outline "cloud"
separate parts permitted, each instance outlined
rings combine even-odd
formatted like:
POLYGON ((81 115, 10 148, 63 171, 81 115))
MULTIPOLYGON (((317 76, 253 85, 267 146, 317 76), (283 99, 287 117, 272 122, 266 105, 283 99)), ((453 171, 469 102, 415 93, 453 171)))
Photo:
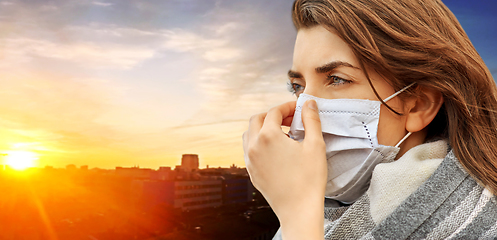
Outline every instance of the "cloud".
POLYGON ((104 2, 94 1, 93 0, 92 4, 97 6, 108 7, 114 5, 113 3, 104 2))
POLYGON ((233 37, 242 32, 247 27, 247 23, 243 23, 236 21, 226 22, 218 24, 206 24, 199 30, 194 31, 187 29, 177 29, 165 30, 164 33, 165 40, 162 46, 167 50, 177 52, 186 52, 193 53, 210 62, 231 61, 238 59, 244 54, 244 50, 241 45, 237 44, 233 37))
POLYGON ((3 141, 26 142, 41 142, 47 144, 37 144, 48 147, 56 145, 65 147, 55 149, 65 149, 79 146, 83 149, 88 146, 95 146, 96 142, 106 144, 116 133, 104 126, 94 123, 94 119, 107 111, 111 108, 110 98, 117 93, 115 88, 107 85, 102 81, 95 79, 72 79, 67 76, 40 72, 33 74, 11 74, 2 71, 3 78, 0 80, 3 87, 0 91, 0 110, 2 114, 2 126, 4 127, 2 135, 11 135, 3 141))
POLYGON ((40 10, 45 11, 55 11, 60 9, 56 6, 52 5, 44 5, 40 7, 40 10))
POLYGON ((164 48, 168 50, 180 52, 203 51, 207 49, 211 49, 221 47, 226 45, 226 40, 222 39, 207 38, 199 35, 193 32, 181 29, 174 29, 172 30, 165 30, 164 33, 165 40, 163 46, 164 48))
POLYGON ((204 69, 200 72, 201 74, 200 78, 203 79, 217 79, 221 77, 225 74, 229 73, 229 70, 225 68, 208 68, 204 69))
POLYGON ((135 66, 141 62, 154 56, 155 50, 151 48, 141 47, 136 47, 132 48, 129 46, 111 43, 99 44, 88 42, 80 42, 58 43, 46 40, 42 40, 25 38, 12 38, 3 40, 2 53, 1 57, 4 60, 0 65, 11 67, 12 65, 25 63, 37 58, 44 58, 68 61, 78 64, 83 67, 102 68, 106 68, 129 69, 135 66))
MULTIPOLYGON (((192 62, 195 58, 203 60, 200 69, 193 70, 188 79, 206 97, 206 101, 201 102, 201 110, 183 124, 188 125, 199 125, 207 123, 233 119, 248 118, 253 114, 264 111, 277 103, 291 100, 295 97, 286 91, 286 71, 290 67, 293 39, 283 42, 280 38, 281 27, 267 28, 269 21, 266 16, 253 13, 250 8, 242 14, 233 10, 223 8, 214 10, 204 16, 210 20, 198 29, 172 29, 165 32, 164 47, 166 51, 191 54, 192 62)), ((288 27, 289 31, 294 32, 290 21, 288 27)))
POLYGON ((66 26, 57 33, 57 35, 62 36, 64 40, 70 42, 82 41, 104 43, 119 43, 123 45, 130 45, 130 47, 137 46, 146 46, 156 48, 161 48, 162 42, 164 39, 163 29, 151 29, 126 27, 113 24, 102 24, 93 22, 86 25, 72 25, 66 26))
POLYGON ((169 158, 178 160, 183 152, 200 153, 202 159, 212 159, 211 165, 224 159, 227 165, 240 159, 240 136, 250 115, 264 111, 277 103, 292 99, 285 87, 285 73, 289 66, 293 39, 286 41, 286 30, 271 19, 273 10, 282 8, 280 3, 252 3, 237 1, 215 5, 207 1, 168 1, 151 3, 126 1, 115 4, 106 0, 83 2, 69 1, 56 5, 60 9, 48 15, 40 9, 44 3, 22 5, 10 13, 4 9, 6 21, 16 20, 5 27, 11 32, 0 37, 0 70, 3 95, 0 99, 0 108, 6 116, 0 120, 3 129, 0 134, 14 143, 37 143, 24 146, 60 153, 60 159, 66 158, 63 154, 68 153, 73 160, 78 153, 80 159, 93 159, 95 165, 103 166, 105 161, 126 165, 125 159, 131 159, 142 166, 153 160, 155 165, 171 165, 169 158), (95 8, 112 7, 112 12, 103 11, 95 8), (144 4, 146 8, 137 8, 138 4, 144 4), (19 76, 7 77, 4 73, 19 76), (99 83, 100 78, 109 79, 99 83))
POLYGON ((238 22, 228 22, 224 24, 216 26, 207 26, 207 28, 214 30, 217 35, 227 35, 233 33, 231 32, 239 31, 243 29, 246 29, 246 26, 238 22))
POLYGON ((97 79, 77 79, 64 75, 54 74, 39 72, 35 74, 10 74, 5 71, 3 73, 1 83, 3 87, 0 96, 0 105, 3 115, 3 119, 16 119, 21 123, 30 123, 26 125, 43 127, 45 123, 56 124, 52 126, 62 130, 79 129, 79 125, 90 120, 101 113, 107 110, 105 106, 108 105, 109 97, 116 93, 113 87, 107 86, 105 82, 97 79), (58 120, 61 120, 58 125, 58 120))
MULTIPOLYGON (((4 136, 0 142, 0 150, 18 148, 30 151, 35 151, 50 159, 51 164, 60 161, 55 165, 64 166, 69 163, 82 163, 110 167, 116 166, 115 159, 141 161, 145 158, 154 157, 149 155, 135 153, 145 147, 157 144, 136 136, 145 132, 156 132, 168 125, 168 120, 154 115, 159 107, 150 108, 145 102, 138 102, 130 106, 124 101, 134 89, 129 89, 127 85, 122 83, 94 78, 77 77, 68 75, 43 72, 23 73, 12 74, 7 71, 0 71, 2 88, 0 92, 0 112, 2 112, 0 135, 4 136)), ((164 143, 164 133, 160 132, 156 138, 160 143, 164 143)), ((162 110, 166 111, 167 106, 162 106, 162 110)))
MULTIPOLYGON (((108 25, 91 24, 87 26, 68 26, 58 32, 56 36, 64 36, 58 41, 48 38, 30 38, 26 37, 6 38, 0 40, 0 56, 3 60, 0 66, 11 67, 32 61, 37 58, 44 58, 68 61, 87 68, 98 68, 131 69, 146 60, 154 57, 160 52, 188 53, 192 53, 199 58, 210 62, 231 61, 240 57, 244 52, 241 48, 230 45, 232 41, 224 36, 206 36, 195 32, 182 29, 168 29, 146 30, 108 25)), ((50 36, 50 31, 45 34, 50 36)))
POLYGON ((218 49, 208 50, 201 56, 205 59, 212 62, 231 60, 237 58, 241 56, 243 52, 241 49, 233 48, 216 48, 218 49))

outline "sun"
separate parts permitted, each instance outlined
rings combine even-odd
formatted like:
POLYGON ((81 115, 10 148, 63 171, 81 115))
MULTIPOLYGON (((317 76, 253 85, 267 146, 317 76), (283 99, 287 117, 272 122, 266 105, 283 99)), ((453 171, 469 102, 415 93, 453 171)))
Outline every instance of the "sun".
POLYGON ((33 167, 36 165, 36 160, 38 160, 38 155, 35 153, 27 151, 10 151, 6 153, 5 160, 5 164, 16 170, 24 170, 28 168, 33 167))

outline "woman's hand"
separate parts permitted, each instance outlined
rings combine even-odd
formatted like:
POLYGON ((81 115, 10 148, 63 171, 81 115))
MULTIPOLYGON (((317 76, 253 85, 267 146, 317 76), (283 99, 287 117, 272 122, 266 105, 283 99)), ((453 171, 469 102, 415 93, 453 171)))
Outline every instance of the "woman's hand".
POLYGON ((280 221, 283 239, 323 239, 323 220, 324 196, 327 174, 325 144, 322 136, 321 125, 315 101, 310 99, 304 105, 302 111, 302 118, 305 130, 305 138, 301 143, 290 138, 281 130, 281 126, 290 124, 294 114, 295 102, 290 102, 276 107, 265 113, 256 115, 251 118, 248 131, 244 133, 243 137, 246 166, 252 182, 257 189, 261 192, 271 206, 280 221))

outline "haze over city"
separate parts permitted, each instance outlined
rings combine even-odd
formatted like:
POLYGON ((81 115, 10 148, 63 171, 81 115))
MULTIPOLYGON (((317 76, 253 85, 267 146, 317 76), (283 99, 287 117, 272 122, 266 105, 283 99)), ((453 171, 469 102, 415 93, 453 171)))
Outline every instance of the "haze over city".
MULTIPOLYGON (((244 166, 241 136, 246 129, 251 115, 268 110, 272 106, 295 99, 286 89, 286 73, 291 66, 293 46, 296 33, 291 21, 290 10, 293 1, 234 0, 108 1, 78 1, 74 0, 42 1, 0 1, 0 81, 2 85, 0 92, 0 153, 9 154, 0 158, 0 166, 16 159, 31 159, 36 167, 50 166, 61 167, 71 164, 103 168, 139 166, 152 168, 179 165, 183 153, 199 154, 200 167, 237 165, 244 166)), ((497 5, 492 1, 447 1, 446 5, 454 12, 495 77, 497 72, 497 50, 494 44, 497 37, 497 18, 493 12, 497 5)))

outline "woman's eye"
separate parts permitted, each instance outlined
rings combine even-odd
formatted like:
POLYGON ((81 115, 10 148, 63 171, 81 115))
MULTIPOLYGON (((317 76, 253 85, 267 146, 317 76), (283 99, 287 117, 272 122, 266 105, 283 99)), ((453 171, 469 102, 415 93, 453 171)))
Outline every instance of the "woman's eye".
POLYGON ((299 94, 304 91, 304 89, 305 87, 301 85, 296 83, 292 83, 292 87, 293 91, 295 94, 299 94))
POLYGON ((296 95, 298 95, 303 92, 305 87, 297 83, 293 83, 289 82, 288 85, 288 90, 292 93, 296 95))
POLYGON ((335 75, 329 75, 327 78, 331 85, 337 85, 344 84, 352 82, 352 81, 344 79, 335 75))

